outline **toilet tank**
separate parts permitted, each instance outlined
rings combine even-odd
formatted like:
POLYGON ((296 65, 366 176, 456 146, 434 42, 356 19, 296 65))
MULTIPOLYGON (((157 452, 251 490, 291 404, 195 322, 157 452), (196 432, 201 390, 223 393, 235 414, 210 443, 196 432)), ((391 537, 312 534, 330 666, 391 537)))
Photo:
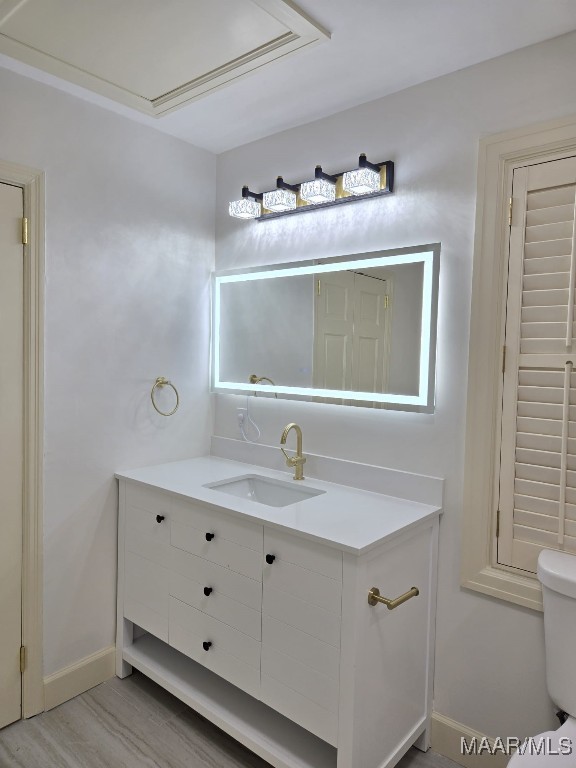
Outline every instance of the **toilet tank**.
POLYGON ((576 637, 576 555, 550 550, 542 550, 538 560, 538 577, 542 585, 543 592, 547 687, 550 696, 557 706, 572 716, 576 716, 576 666, 575 659, 576 637))

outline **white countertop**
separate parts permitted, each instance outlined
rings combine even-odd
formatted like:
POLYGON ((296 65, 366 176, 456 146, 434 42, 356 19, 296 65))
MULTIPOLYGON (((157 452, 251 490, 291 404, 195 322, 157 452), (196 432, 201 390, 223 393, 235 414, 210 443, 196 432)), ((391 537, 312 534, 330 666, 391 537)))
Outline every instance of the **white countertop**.
POLYGON ((355 554, 362 554, 400 533, 440 514, 442 508, 315 479, 294 481, 289 473, 211 456, 161 464, 138 469, 117 472, 115 477, 169 492, 183 498, 198 501, 217 509, 318 541, 355 554), (274 507, 230 495, 217 490, 202 487, 207 484, 249 474, 253 474, 278 480, 294 482, 298 487, 322 490, 323 494, 283 507, 274 507))

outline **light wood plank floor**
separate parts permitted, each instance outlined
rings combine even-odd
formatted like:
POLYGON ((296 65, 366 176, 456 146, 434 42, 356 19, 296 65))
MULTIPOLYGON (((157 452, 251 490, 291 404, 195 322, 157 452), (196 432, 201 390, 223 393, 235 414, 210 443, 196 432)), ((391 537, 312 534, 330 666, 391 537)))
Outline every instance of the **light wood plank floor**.
MULTIPOLYGON (((0 768, 270 768, 266 763, 184 705, 178 700, 141 674, 135 673, 123 681, 115 678, 56 708, 29 720, 19 722, 0 731, 0 768)), ((426 754, 412 749, 399 764, 397 768, 459 768, 455 763, 430 751, 426 754)))

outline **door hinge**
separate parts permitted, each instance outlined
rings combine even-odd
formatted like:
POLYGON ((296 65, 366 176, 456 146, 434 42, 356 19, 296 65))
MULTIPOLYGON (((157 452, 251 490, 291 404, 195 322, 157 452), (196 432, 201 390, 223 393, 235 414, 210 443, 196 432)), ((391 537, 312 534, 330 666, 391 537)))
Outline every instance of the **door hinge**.
POLYGON ((506 345, 503 345, 502 352, 502 373, 505 373, 506 357, 506 345))
POLYGON ((27 246, 28 242, 28 218, 23 216, 22 221, 22 244, 27 246))
POLYGON ((25 670, 26 666, 26 650, 25 646, 21 646, 20 651, 20 671, 22 674, 25 670))
POLYGON ((389 295, 385 295, 384 298, 384 309, 388 309, 389 307, 389 295))
POLYGON ((320 296, 321 294, 321 283, 320 279, 317 279, 317 295, 320 296))
POLYGON ((510 197, 509 200, 508 224, 509 227, 513 226, 512 225, 513 203, 513 197, 510 197))
POLYGON ((496 538, 499 538, 500 528, 500 510, 498 509, 496 513, 496 538))

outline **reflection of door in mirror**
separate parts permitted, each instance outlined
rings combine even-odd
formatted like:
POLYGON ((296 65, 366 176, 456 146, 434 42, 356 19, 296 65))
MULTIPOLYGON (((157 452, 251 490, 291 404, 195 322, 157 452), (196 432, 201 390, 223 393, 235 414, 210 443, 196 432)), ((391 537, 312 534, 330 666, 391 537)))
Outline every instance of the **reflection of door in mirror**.
POLYGON ((314 388, 382 393, 386 391, 390 341, 390 324, 387 314, 390 290, 389 280, 350 271, 326 273, 315 279, 314 388))

